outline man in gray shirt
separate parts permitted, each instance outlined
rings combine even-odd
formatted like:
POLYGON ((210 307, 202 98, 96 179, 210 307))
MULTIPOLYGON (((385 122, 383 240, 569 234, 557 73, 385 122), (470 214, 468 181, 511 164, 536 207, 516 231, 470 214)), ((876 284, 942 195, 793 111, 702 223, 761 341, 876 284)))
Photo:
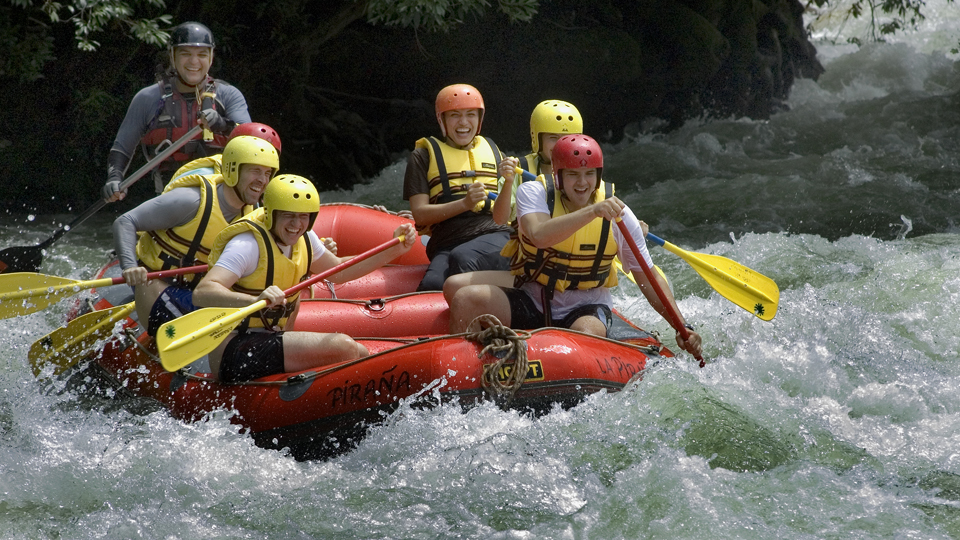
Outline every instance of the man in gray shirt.
POLYGON ((134 287, 136 306, 140 323, 153 335, 162 324, 192 311, 192 289, 202 276, 182 276, 171 282, 163 280, 147 281, 147 272, 205 264, 216 237, 228 224, 250 212, 258 205, 263 192, 279 168, 279 157, 275 148, 267 141, 249 136, 239 136, 228 142, 223 153, 223 175, 195 175, 179 178, 170 183, 165 192, 117 218, 113 226, 115 247, 126 283, 134 287))
POLYGON ((102 190, 102 197, 109 202, 123 199, 127 194, 119 188, 138 144, 142 145, 145 158, 149 161, 167 146, 181 138, 198 122, 213 134, 212 140, 192 140, 152 171, 158 194, 178 167, 190 160, 220 153, 226 141, 226 137, 236 125, 251 121, 245 98, 238 89, 223 81, 212 79, 208 74, 214 55, 214 38, 209 29, 200 23, 186 22, 176 27, 171 33, 169 44, 170 67, 158 83, 143 88, 134 97, 117 134, 109 155, 107 181, 102 190))

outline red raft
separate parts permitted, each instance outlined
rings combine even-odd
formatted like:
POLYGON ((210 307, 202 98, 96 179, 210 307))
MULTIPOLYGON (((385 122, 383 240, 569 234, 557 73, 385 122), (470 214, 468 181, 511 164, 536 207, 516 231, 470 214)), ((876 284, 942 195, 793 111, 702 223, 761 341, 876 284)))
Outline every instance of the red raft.
MULTIPOLYGON (((162 369, 153 341, 133 319, 126 320, 124 335, 106 344, 95 356, 94 364, 108 379, 132 394, 157 400, 177 418, 193 422, 218 409, 236 410, 232 420, 245 428, 260 447, 287 448, 299 459, 323 458, 349 449, 364 435, 367 426, 380 421, 404 399, 426 406, 442 401, 457 401, 467 406, 492 397, 503 406, 539 414, 550 410, 555 403, 568 408, 600 390, 618 391, 661 356, 672 356, 655 338, 617 314, 609 340, 556 328, 546 328, 501 339, 526 353, 526 376, 513 392, 496 392, 494 375, 501 384, 511 378, 516 356, 503 359, 481 352, 493 337, 480 333, 452 336, 446 335, 449 311, 441 293, 404 293, 415 289, 426 266, 406 264, 382 268, 362 279, 342 285, 316 284, 311 291, 313 298, 302 300, 294 329, 302 331, 342 332, 359 340, 372 352, 370 357, 292 374, 280 374, 241 384, 220 384, 210 373, 206 357, 173 374, 162 369), (486 390, 483 383, 485 366, 490 373, 486 390)), ((390 216, 393 225, 380 237, 361 239, 373 245, 392 234, 401 218, 363 207, 345 206, 324 207, 315 230, 338 240, 340 255, 368 249, 349 235, 364 228, 332 229, 337 220, 362 222, 367 230, 370 220, 390 216)), ((99 290, 93 307, 103 309, 130 301, 130 288, 122 285, 99 290)), ((119 275, 115 261, 103 269, 98 277, 119 275)))

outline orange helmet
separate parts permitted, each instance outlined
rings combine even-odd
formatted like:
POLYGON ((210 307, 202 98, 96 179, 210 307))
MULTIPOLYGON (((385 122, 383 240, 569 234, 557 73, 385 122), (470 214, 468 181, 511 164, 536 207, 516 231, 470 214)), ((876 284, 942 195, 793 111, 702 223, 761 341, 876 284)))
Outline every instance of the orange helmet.
POLYGON ((447 135, 442 116, 443 112, 459 109, 479 109, 480 113, 480 120, 477 131, 478 135, 482 124, 483 116, 485 108, 482 96, 476 88, 467 84, 454 84, 443 88, 437 95, 435 106, 437 119, 444 137, 448 136, 447 135))
POLYGON ((238 136, 253 136, 265 140, 273 145, 279 155, 281 152, 281 141, 279 136, 273 128, 261 123, 250 122, 248 123, 238 124, 231 132, 229 136, 228 141, 238 136))

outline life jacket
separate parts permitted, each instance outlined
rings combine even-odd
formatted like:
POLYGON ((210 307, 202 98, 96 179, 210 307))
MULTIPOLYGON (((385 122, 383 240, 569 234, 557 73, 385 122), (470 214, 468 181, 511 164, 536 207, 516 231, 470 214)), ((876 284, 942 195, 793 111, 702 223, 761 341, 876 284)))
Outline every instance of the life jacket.
POLYGON ((201 175, 208 176, 221 174, 221 170, 222 154, 216 154, 211 156, 194 159, 181 167, 173 174, 171 181, 190 175, 201 175))
POLYGON ((532 153, 519 158, 519 166, 523 169, 531 173, 536 176, 538 176, 542 174, 540 170, 540 157, 538 153, 532 153))
MULTIPOLYGON (((557 292, 562 292, 568 289, 588 289, 600 287, 615 287, 618 282, 613 261, 617 254, 617 244, 611 233, 611 221, 598 217, 564 240, 548 248, 540 249, 517 230, 500 253, 511 259, 511 273, 515 275, 515 287, 534 280, 544 286, 548 301, 557 292)), ((561 196, 557 196, 553 183, 549 181, 546 185, 548 206, 551 210, 552 219, 568 213, 561 196)), ((613 195, 613 184, 603 181, 595 196, 600 201, 613 195)), ((550 312, 545 301, 545 315, 550 312)))
MULTIPOLYGON (((196 99, 187 99, 177 88, 175 81, 176 73, 166 77, 157 83, 160 88, 161 97, 154 117, 148 126, 148 130, 141 139, 141 145, 146 159, 150 160, 167 146, 183 137, 196 123, 200 108, 196 99)), ((180 164, 199 157, 203 157, 221 153, 227 141, 227 136, 215 134, 212 141, 192 140, 162 163, 154 170, 159 174, 168 173, 176 169, 180 164)), ((205 104, 209 107, 214 107, 222 116, 226 113, 222 103, 216 99, 216 81, 208 75, 201 92, 201 105, 205 104)))
MULTIPOLYGON (((200 204, 196 215, 186 224, 168 229, 146 232, 140 236, 137 245, 137 255, 143 266, 152 271, 156 271, 191 266, 208 262, 208 256, 217 234, 229 225, 222 213, 217 190, 218 185, 223 183, 223 177, 219 175, 208 177, 197 175, 190 175, 170 182, 166 187, 164 192, 179 188, 200 187, 200 204)), ((190 275, 178 277, 175 283, 193 288, 203 275, 190 275)), ((252 211, 254 207, 247 205, 242 208, 238 218, 252 211)))
MULTIPOLYGON (((429 200, 431 204, 441 204, 464 198, 470 185, 476 182, 483 183, 488 194, 497 192, 498 168, 502 155, 494 142, 489 138, 477 136, 470 150, 457 149, 433 137, 423 138, 417 141, 416 148, 426 148, 430 156, 430 163, 427 173, 429 180, 429 200)), ((492 202, 487 198, 474 205, 473 212, 492 212, 492 202)), ((430 226, 417 227, 421 234, 430 234, 430 226)))
MULTIPOLYGON (((275 285, 284 290, 289 289, 307 277, 313 258, 312 244, 302 235, 292 248, 290 257, 285 256, 273 236, 266 227, 264 209, 260 208, 224 229, 217 237, 210 255, 210 265, 215 264, 229 240, 238 235, 247 232, 253 232, 259 248, 259 259, 256 271, 248 276, 241 277, 231 288, 235 291, 257 296, 270 286, 275 285)), ((282 328, 297 306, 300 290, 286 297, 287 303, 283 306, 261 310, 250 317, 241 324, 241 332, 249 327, 258 328, 271 328, 275 326, 282 328)))

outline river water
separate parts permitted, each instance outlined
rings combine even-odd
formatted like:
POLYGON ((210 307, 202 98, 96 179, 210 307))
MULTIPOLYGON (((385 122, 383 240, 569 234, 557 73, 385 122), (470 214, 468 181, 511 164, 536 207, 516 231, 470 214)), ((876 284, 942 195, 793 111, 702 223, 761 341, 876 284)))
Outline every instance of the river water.
MULTIPOLYGON (((708 366, 700 370, 688 355, 658 366, 641 382, 620 393, 594 395, 579 407, 534 419, 486 405, 465 412, 452 405, 424 411, 403 406, 353 451, 328 461, 298 462, 285 453, 260 449, 219 411, 203 422, 187 425, 161 412, 58 384, 40 385, 29 370, 29 345, 64 321, 65 305, 21 318, 0 321, 0 537, 5 538, 784 538, 960 538, 960 241, 956 209, 960 208, 960 71, 949 49, 960 34, 955 5, 933 6, 923 28, 889 43, 862 47, 819 44, 826 72, 819 81, 797 81, 787 111, 765 121, 732 120, 693 122, 668 135, 636 135, 606 147, 606 176, 617 183, 618 193, 660 236, 690 251, 726 256, 773 278, 782 290, 779 312, 772 322, 761 321, 719 297, 680 259, 657 247, 651 251, 671 280, 682 310, 703 335, 708 366)), ((86 280, 107 259, 109 209, 60 241, 45 257, 44 273, 86 280)), ((353 192, 324 193, 325 199, 401 207, 402 160, 353 192)), ((37 244, 71 214, 2 217, 0 247, 37 244)), ((629 286, 614 294, 619 308, 646 328, 673 335, 629 286)), ((836 23, 822 35, 860 30, 836 23)))

